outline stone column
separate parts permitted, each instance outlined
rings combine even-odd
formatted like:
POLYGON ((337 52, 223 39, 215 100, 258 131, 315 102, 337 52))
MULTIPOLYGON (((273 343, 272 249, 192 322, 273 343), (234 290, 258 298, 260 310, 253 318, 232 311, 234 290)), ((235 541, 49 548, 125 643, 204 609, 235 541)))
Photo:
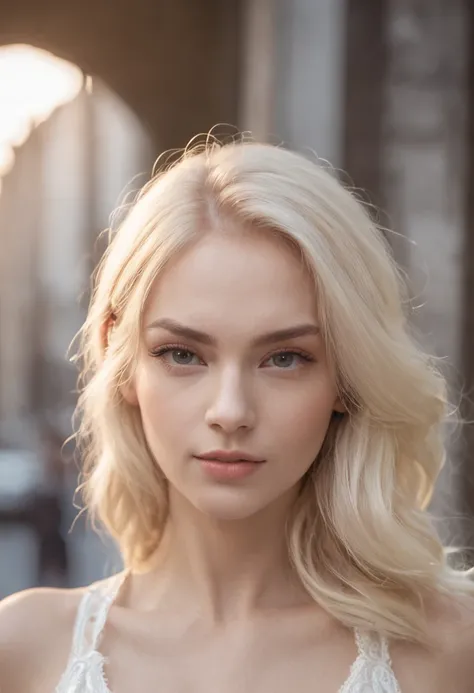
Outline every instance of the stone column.
POLYGON ((346 42, 344 156, 343 166, 348 175, 350 183, 355 186, 364 200, 375 206, 374 215, 382 225, 386 222, 384 214, 385 204, 385 192, 383 182, 383 160, 382 145, 384 134, 383 117, 388 56, 387 43, 387 11, 388 0, 347 0, 346 42))
POLYGON ((17 150, 15 166, 3 181, 0 203, 0 228, 1 242, 0 265, 0 330, 2 337, 0 345, 0 437, 6 445, 28 446, 27 436, 32 429, 32 385, 35 381, 34 361, 42 340, 43 328, 34 321, 37 292, 37 257, 41 228, 41 197, 38 182, 41 176, 41 141, 37 133, 33 131, 27 146, 17 150))
POLYGON ((312 151, 336 166, 342 165, 343 147, 345 48, 345 0, 294 0, 290 3, 285 0, 246 0, 243 15, 243 53, 240 128, 251 131, 257 138, 283 144, 303 152, 312 151))

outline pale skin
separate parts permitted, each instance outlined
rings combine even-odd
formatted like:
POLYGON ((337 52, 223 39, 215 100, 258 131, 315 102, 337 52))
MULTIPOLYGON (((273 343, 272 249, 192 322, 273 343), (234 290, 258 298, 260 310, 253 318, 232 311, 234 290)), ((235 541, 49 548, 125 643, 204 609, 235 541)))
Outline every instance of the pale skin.
MULTIPOLYGON (((139 407, 149 445, 169 482, 171 514, 164 541, 146 572, 131 574, 112 608, 100 648, 108 658, 106 673, 112 693, 160 691, 203 693, 287 693, 289 686, 299 693, 337 693, 357 655, 353 634, 315 604, 303 588, 289 563, 284 540, 284 524, 300 481, 318 454, 333 412, 345 412, 336 392, 334 372, 317 329, 318 319, 313 287, 296 256, 275 238, 243 232, 236 234, 205 234, 200 242, 175 258, 154 286, 143 317, 143 343, 134 379, 123 393, 131 406, 139 407), (267 461, 249 478, 224 482, 209 477, 193 456, 209 450, 238 448, 267 461), (213 345, 181 336, 155 323, 166 319, 210 335, 213 345), (300 325, 316 328, 307 334, 256 345, 255 340, 265 334, 300 325), (175 349, 157 357, 160 348, 175 349)), ((34 589, 6 599, 0 607, 0 691, 6 693, 51 693, 66 665, 75 615, 83 590, 34 589)), ((391 649, 394 670, 403 693, 473 693, 474 619, 470 601, 433 604, 431 616, 440 644, 436 656, 408 643, 394 643, 391 649)))

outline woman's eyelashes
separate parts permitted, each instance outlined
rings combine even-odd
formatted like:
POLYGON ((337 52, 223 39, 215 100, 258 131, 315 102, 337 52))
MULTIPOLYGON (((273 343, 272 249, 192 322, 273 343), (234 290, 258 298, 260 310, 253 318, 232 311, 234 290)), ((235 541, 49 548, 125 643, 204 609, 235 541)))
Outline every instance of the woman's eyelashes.
MULTIPOLYGON (((168 370, 182 370, 191 366, 206 366, 205 361, 199 357, 197 353, 187 346, 179 344, 168 344, 149 351, 150 356, 159 360, 168 370)), ((273 352, 264 358, 259 367, 273 367, 279 370, 287 370, 292 371, 314 362, 315 358, 309 352, 295 348, 285 348, 273 352), (270 361, 270 366, 265 365, 270 361)))
POLYGON ((184 346, 177 344, 170 345, 166 345, 150 351, 151 356, 161 361, 169 367, 173 366, 182 367, 193 365, 206 365, 203 361, 199 359, 198 355, 190 349, 184 346), (191 362, 194 357, 199 361, 196 364, 191 362), (167 357, 169 355, 173 357, 172 363, 167 357), (175 361, 174 358, 177 354, 177 358, 175 361))

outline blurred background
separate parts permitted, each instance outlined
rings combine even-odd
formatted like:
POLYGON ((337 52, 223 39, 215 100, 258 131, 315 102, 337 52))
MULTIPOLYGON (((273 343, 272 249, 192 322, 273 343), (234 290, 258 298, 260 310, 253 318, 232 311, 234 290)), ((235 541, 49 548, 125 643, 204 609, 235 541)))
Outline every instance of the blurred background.
MULTIPOLYGON (((138 0, 133 2, 97 0, 18 0, 0 6, 0 597, 36 585, 80 586, 120 569, 120 558, 111 540, 95 535, 83 515, 71 526, 78 512, 72 503, 80 465, 71 442, 63 446, 71 431, 77 373, 65 354, 85 315, 90 289, 90 275, 104 249, 99 234, 111 224, 111 214, 149 179, 155 159, 166 149, 184 147, 191 137, 223 122, 251 132, 258 139, 316 153, 347 173, 347 179, 379 210, 378 222, 396 232, 386 234, 407 277, 414 306, 413 322, 423 344, 439 356, 461 416, 473 421, 474 351, 474 40, 474 11, 470 0, 138 0)), ((474 547, 474 427, 468 423, 448 437, 448 459, 430 507, 445 542, 474 547)))

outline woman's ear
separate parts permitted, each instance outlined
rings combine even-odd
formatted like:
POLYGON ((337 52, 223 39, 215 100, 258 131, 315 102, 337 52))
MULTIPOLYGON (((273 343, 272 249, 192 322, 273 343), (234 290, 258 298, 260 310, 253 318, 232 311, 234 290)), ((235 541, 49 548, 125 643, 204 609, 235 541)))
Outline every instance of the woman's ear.
POLYGON ((106 353, 109 345, 109 340, 111 332, 114 328, 116 320, 116 316, 113 311, 109 311, 106 317, 102 323, 100 330, 100 335, 103 353, 104 357, 106 353))
POLYGON ((134 378, 130 378, 126 383, 120 386, 120 390, 122 395, 126 402, 132 406, 138 406, 138 398, 135 385, 134 378))
POLYGON ((338 413, 343 414, 346 412, 346 408, 339 397, 337 397, 334 403, 333 407, 333 411, 337 412, 338 413))

